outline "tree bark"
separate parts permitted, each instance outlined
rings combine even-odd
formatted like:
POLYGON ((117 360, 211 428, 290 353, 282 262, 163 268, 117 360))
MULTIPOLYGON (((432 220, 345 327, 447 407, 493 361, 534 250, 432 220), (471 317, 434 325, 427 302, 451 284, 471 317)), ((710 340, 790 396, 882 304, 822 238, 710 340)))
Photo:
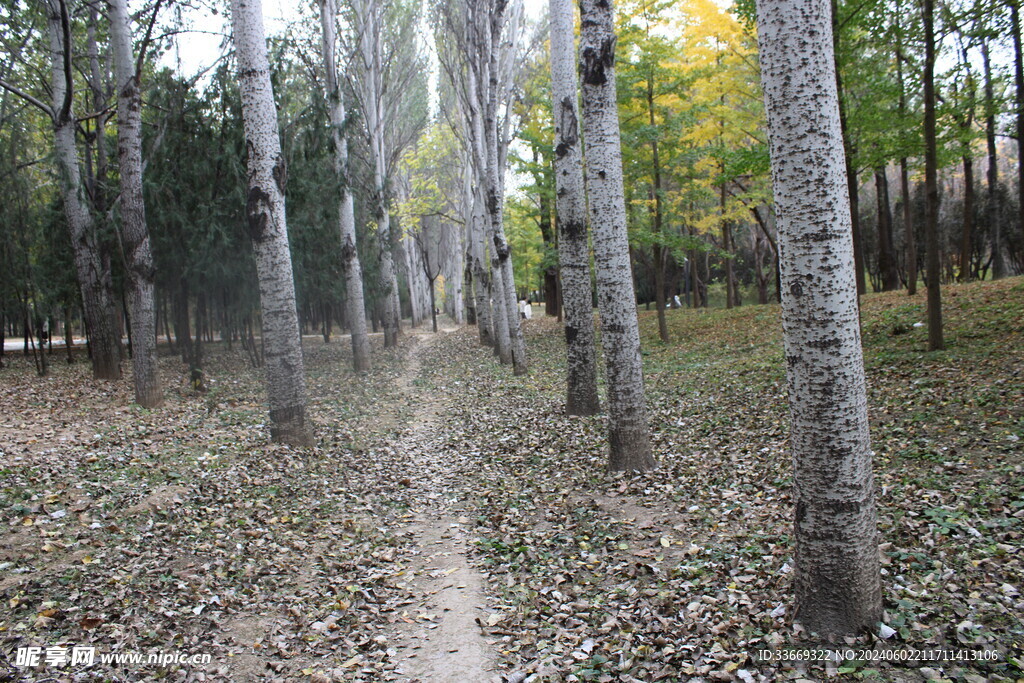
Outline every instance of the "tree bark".
POLYGON ((359 69, 363 72, 358 80, 363 106, 363 113, 368 134, 370 164, 373 181, 372 205, 379 243, 379 273, 381 293, 385 296, 383 310, 384 345, 388 348, 398 345, 401 315, 397 275, 393 253, 387 172, 386 125, 383 107, 383 65, 381 13, 384 6, 369 0, 353 3, 359 40, 359 69))
POLYGON ((615 52, 614 11, 610 0, 580 0, 581 22, 581 40, 579 50, 579 70, 582 79, 583 125, 587 164, 587 191, 591 218, 598 298, 608 394, 610 470, 642 471, 652 469, 657 464, 652 452, 645 399, 636 302, 629 256, 614 64, 615 52))
POLYGON ((152 256, 143 198, 142 133, 140 81, 136 69, 126 0, 110 0, 110 30, 118 96, 118 149, 121 192, 120 205, 122 240, 127 270, 134 388, 136 401, 145 408, 153 408, 163 404, 163 394, 158 372, 154 296, 155 269, 152 256))
MULTIPOLYGON (((854 157, 855 149, 847 122, 845 101, 838 59, 838 52, 833 50, 833 59, 839 110, 839 115, 844 154, 844 159, 850 209, 857 288, 859 296, 867 292, 859 216, 859 184, 854 157)), ((831 0, 830 8, 831 16, 831 31, 833 39, 833 46, 837 48, 839 41, 838 0, 831 0)))
POLYGON ((879 274, 882 285, 882 291, 892 291, 899 288, 900 284, 898 271, 896 267, 894 242, 893 237, 893 222, 890 201, 887 175, 885 166, 878 166, 874 172, 877 200, 878 262, 879 274))
POLYGON ((1015 125, 1016 129, 1018 185, 1018 228, 1024 240, 1024 160, 1024 116, 1024 56, 1022 56, 1021 29, 1018 0, 1009 0, 1014 60, 1015 103, 1016 113, 1015 125))
POLYGON ((923 11, 925 50, 923 91, 924 101, 925 211, 926 263, 929 350, 940 350, 944 348, 940 282, 941 278, 941 268, 939 252, 938 215, 939 203, 937 173, 938 169, 937 158, 935 98, 934 86, 935 40, 933 21, 934 0, 923 0, 923 11))
POLYGON ((964 189, 960 262, 958 278, 960 282, 965 282, 972 278, 971 267, 974 219, 974 172, 973 159, 969 154, 965 154, 962 159, 964 174, 964 189))
POLYGON ((574 16, 572 0, 549 0, 553 117, 555 132, 555 155, 556 223, 558 235, 559 272, 567 352, 567 390, 566 410, 568 415, 593 415, 601 412, 597 386, 597 371, 584 180, 577 110, 578 91, 574 54, 574 16))
POLYGON ((490 220, 491 232, 491 257, 497 296, 502 299, 502 309, 507 321, 514 375, 524 375, 528 372, 525 341, 520 323, 510 249, 505 236, 503 217, 503 192, 504 156, 500 150, 501 145, 497 123, 499 93, 504 89, 498 71, 498 54, 502 43, 501 39, 504 20, 504 9, 508 0, 497 0, 490 12, 490 42, 487 97, 484 113, 484 133, 487 171, 485 196, 487 213, 490 220))
POLYGON ((85 189, 82 183, 75 138, 76 121, 72 106, 73 92, 70 19, 68 9, 63 0, 46 0, 52 68, 51 88, 53 104, 52 108, 56 155, 60 178, 61 193, 71 240, 77 277, 82 297, 94 378, 115 380, 120 378, 120 338, 117 306, 114 300, 109 260, 101 253, 101 245, 87 201, 85 189))
POLYGON ((986 211, 989 224, 991 244, 992 275, 994 280, 1002 279, 1006 275, 1006 271, 1002 248, 1001 225, 1001 213, 998 195, 998 162, 995 132, 996 128, 995 119, 997 111, 995 101, 988 39, 982 42, 982 51, 984 74, 986 133, 986 141, 988 165, 986 174, 987 182, 987 200, 986 211))
POLYGON ((248 186, 246 209, 247 228, 255 255, 259 283, 262 318, 262 335, 271 421, 271 438, 276 441, 300 446, 310 445, 313 439, 305 420, 306 389, 285 210, 286 169, 280 146, 277 115, 270 78, 260 0, 232 0, 231 15, 238 65, 247 154, 248 186))
POLYGON ((329 109, 333 150, 333 170, 338 182, 338 227, 341 239, 341 265, 346 287, 345 312, 350 331, 353 356, 353 369, 358 372, 367 371, 372 367, 372 362, 366 322, 362 270, 357 247, 353 199, 348 166, 348 142, 345 133, 346 114, 338 77, 335 53, 336 31, 335 24, 337 12, 336 0, 320 0, 320 9, 322 36, 322 54, 325 67, 327 97, 329 109))
POLYGON ((791 444, 794 466, 796 593, 795 621, 829 640, 875 628, 882 615, 878 539, 852 239, 832 38, 828 25, 827 0, 758 0, 757 23, 783 278, 782 310, 791 418, 791 444))

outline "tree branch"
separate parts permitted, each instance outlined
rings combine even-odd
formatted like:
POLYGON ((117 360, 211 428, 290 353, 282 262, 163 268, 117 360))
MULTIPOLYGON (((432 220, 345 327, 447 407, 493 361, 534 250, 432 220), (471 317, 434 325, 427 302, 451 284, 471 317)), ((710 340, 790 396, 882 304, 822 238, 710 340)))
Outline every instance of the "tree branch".
POLYGON ((0 78, 0 87, 21 98, 30 104, 35 106, 44 112, 53 120, 54 114, 52 108, 31 95, 22 91, 18 88, 8 83, 4 80, 0 78))

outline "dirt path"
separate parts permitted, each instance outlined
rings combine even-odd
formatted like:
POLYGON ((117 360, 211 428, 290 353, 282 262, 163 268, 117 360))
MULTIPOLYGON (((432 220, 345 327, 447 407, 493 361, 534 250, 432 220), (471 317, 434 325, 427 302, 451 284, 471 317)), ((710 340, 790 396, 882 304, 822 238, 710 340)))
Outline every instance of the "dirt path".
POLYGON ((440 444, 444 406, 417 384, 422 359, 437 338, 433 334, 421 336, 399 385, 418 407, 408 429, 401 435, 396 446, 412 463, 410 479, 418 490, 409 511, 410 522, 404 533, 412 537, 419 549, 407 569, 411 590, 418 597, 399 615, 394 675, 401 681, 472 682, 500 681, 501 677, 493 669, 492 643, 484 635, 481 624, 485 624, 489 615, 483 577, 469 562, 470 519, 462 515, 461 504, 463 478, 459 475, 458 455, 443 451, 440 444))

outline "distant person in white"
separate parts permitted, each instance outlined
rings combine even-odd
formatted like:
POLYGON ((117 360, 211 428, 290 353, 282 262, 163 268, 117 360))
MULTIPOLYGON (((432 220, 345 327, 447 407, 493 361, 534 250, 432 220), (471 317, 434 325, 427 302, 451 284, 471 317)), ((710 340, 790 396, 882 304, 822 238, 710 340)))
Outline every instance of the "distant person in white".
POLYGON ((522 300, 519 302, 521 317, 524 319, 532 319, 532 306, 530 300, 526 300, 522 300))

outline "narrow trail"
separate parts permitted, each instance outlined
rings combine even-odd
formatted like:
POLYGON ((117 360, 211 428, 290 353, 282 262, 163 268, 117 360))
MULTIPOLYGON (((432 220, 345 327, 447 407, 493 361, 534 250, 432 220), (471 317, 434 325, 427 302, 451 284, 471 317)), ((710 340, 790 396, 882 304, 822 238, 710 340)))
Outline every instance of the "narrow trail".
POLYGON ((397 620, 395 670, 397 680, 415 682, 482 682, 502 680, 494 669, 493 643, 485 637, 481 625, 488 617, 484 577, 469 562, 470 520, 462 510, 465 482, 461 455, 443 449, 444 405, 417 384, 423 357, 429 353, 437 336, 421 333, 399 384, 402 390, 417 407, 408 429, 398 438, 395 447, 411 465, 409 475, 415 491, 408 513, 408 524, 403 531, 418 547, 407 570, 411 592, 418 597, 399 615, 397 620))

